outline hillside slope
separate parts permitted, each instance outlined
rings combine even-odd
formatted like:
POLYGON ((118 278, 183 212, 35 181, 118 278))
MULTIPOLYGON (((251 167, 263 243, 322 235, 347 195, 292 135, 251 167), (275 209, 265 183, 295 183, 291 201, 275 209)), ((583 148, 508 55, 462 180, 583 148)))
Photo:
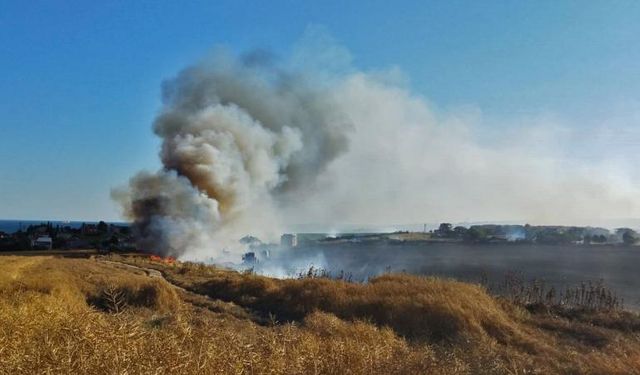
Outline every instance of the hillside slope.
POLYGON ((136 374, 140 373, 195 374, 209 373, 238 374, 520 374, 640 374, 640 317, 622 311, 559 311, 547 309, 529 309, 488 295, 482 287, 448 280, 402 275, 383 275, 364 285, 314 277, 292 280, 279 280, 192 264, 164 265, 139 258, 101 259, 68 259, 48 257, 0 257, 0 374, 39 373, 136 374), (164 277, 149 277, 149 267, 160 271, 164 277), (117 265, 112 261, 132 263, 141 269, 117 265))

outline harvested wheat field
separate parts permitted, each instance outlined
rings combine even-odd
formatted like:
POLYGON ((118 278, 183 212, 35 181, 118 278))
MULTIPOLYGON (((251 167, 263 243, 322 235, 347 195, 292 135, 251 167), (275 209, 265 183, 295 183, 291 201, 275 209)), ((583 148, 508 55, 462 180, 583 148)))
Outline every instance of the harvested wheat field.
POLYGON ((100 257, 88 259, 0 256, 0 374, 563 374, 640 374, 640 317, 620 310, 563 309, 551 306, 527 306, 491 296, 480 286, 448 280, 402 275, 384 275, 362 284, 316 277, 280 280, 193 264, 168 265, 134 257, 100 257))

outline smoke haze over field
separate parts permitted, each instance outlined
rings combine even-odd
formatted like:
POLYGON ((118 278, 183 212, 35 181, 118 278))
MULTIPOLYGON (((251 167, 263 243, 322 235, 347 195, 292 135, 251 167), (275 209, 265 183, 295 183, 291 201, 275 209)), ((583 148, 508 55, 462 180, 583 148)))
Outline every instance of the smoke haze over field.
MULTIPOLYGON (((487 133, 481 118, 475 111, 441 112, 433 109, 426 99, 411 93, 391 72, 367 73, 348 68, 332 72, 320 71, 323 59, 332 59, 333 54, 320 56, 318 62, 305 50, 304 60, 313 64, 277 64, 258 52, 238 59, 223 53, 184 70, 163 85, 163 106, 152 128, 162 140, 160 157, 165 168, 154 173, 142 172, 131 179, 128 187, 114 190, 113 195, 141 234, 141 247, 168 255, 195 257, 220 257, 224 248, 232 250, 240 237, 250 234, 270 241, 295 224, 317 223, 328 231, 342 224, 383 225, 391 223, 522 219, 535 223, 582 223, 593 218, 631 217, 640 215, 639 191, 630 173, 603 157, 588 163, 569 158, 564 151, 575 135, 552 121, 539 120, 510 131, 487 133)), ((341 59, 348 55, 343 48, 334 47, 341 59)))
POLYGON ((339 218, 344 222, 375 224, 404 223, 427 221, 522 220, 536 223, 559 224, 578 224, 596 218, 633 217, 638 215, 640 193, 630 174, 605 158, 588 163, 568 157, 566 150, 575 146, 571 139, 574 135, 555 123, 536 123, 515 131, 494 134, 490 139, 482 139, 483 125, 466 113, 439 114, 430 109, 426 101, 402 88, 382 83, 365 73, 357 73, 345 78, 338 95, 355 127, 349 153, 338 159, 320 179, 313 198, 303 212, 317 212, 317 222, 332 222, 331 218, 339 218))

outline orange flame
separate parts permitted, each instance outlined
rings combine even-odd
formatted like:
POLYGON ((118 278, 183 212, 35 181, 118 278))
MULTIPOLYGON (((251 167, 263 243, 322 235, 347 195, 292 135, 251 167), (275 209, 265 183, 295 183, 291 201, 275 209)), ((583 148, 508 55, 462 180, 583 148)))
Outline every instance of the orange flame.
POLYGON ((150 260, 153 261, 170 265, 172 265, 176 263, 176 259, 175 258, 170 256, 166 257, 163 258, 163 257, 156 255, 150 255, 150 260))

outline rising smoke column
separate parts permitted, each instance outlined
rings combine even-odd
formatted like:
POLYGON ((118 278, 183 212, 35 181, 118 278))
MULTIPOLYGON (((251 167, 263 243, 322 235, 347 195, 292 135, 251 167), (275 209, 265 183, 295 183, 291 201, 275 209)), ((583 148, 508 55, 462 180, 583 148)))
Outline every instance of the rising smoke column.
POLYGON ((348 145, 347 133, 350 127, 335 100, 331 88, 310 85, 303 77, 280 70, 272 64, 253 57, 241 61, 219 54, 216 58, 184 70, 175 78, 163 84, 163 106, 153 125, 154 133, 162 139, 160 157, 164 168, 155 173, 142 172, 130 179, 128 188, 115 190, 112 195, 123 206, 126 217, 133 221, 142 249, 165 255, 180 256, 191 251, 217 258, 223 248, 233 246, 240 237, 249 233, 268 238, 280 233, 277 203, 278 195, 307 188, 332 160, 345 151, 348 145))

